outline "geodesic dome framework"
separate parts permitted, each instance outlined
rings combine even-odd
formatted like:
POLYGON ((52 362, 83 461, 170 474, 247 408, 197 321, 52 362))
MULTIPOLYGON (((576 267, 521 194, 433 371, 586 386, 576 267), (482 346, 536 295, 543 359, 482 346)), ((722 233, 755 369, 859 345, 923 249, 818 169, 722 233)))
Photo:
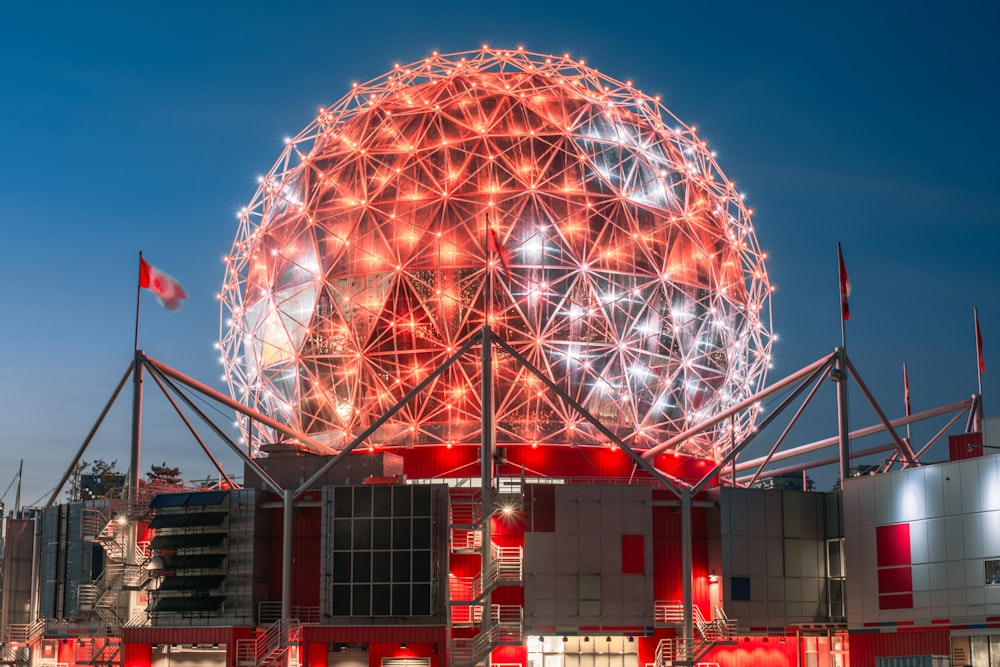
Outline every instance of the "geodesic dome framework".
MULTIPOLYGON (((485 48, 479 51, 432 56, 355 87, 291 140, 244 210, 227 264, 222 294, 222 357, 231 392, 240 401, 338 450, 403 397, 488 322, 494 331, 632 448, 643 451, 752 395, 761 387, 771 358, 770 286, 747 206, 698 136, 652 97, 568 58, 485 48)), ((479 348, 443 373, 374 434, 369 442, 376 447, 478 444, 481 432, 479 348)), ((492 357, 498 444, 600 446, 607 441, 568 404, 506 353, 492 357)), ((717 460, 754 425, 754 409, 680 445, 678 453, 717 460)), ((242 423, 252 451, 275 435, 242 423)))

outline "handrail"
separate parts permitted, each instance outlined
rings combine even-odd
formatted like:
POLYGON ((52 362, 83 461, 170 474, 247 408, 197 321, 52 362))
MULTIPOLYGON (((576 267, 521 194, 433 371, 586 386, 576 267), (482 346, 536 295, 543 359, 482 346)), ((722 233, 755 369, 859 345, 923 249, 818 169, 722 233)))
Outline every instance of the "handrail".
POLYGON ((263 665, 272 657, 300 640, 300 626, 298 621, 289 621, 286 625, 280 619, 265 629, 264 633, 252 638, 236 640, 236 659, 237 665, 249 667, 263 665))

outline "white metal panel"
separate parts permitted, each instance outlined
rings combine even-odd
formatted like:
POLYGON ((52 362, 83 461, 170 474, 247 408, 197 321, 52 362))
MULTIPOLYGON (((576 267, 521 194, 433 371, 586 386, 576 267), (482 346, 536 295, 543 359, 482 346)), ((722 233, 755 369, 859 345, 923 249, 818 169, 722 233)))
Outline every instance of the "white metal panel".
POLYGON ((627 513, 623 511, 623 500, 621 490, 622 486, 612 485, 603 485, 599 487, 600 493, 599 501, 600 505, 600 523, 602 532, 608 532, 614 528, 620 529, 623 515, 627 513))
POLYGON ((931 566, 927 564, 916 564, 911 567, 912 587, 913 591, 927 591, 930 587, 930 570, 931 566))
POLYGON ((892 491, 890 506, 891 523, 899 523, 920 520, 926 518, 924 478, 924 468, 911 468, 886 475, 889 479, 892 491))
POLYGON ((893 499, 892 486, 893 478, 897 477, 900 473, 892 473, 890 474, 877 475, 869 478, 874 486, 875 520, 875 524, 882 525, 897 522, 893 515, 893 499))
POLYGON ((984 556, 988 558, 1000 558, 1000 511, 995 510, 993 511, 985 512, 979 515, 981 524, 980 528, 982 539, 982 547, 984 556))
POLYGON ((555 577, 550 574, 542 575, 532 573, 527 576, 526 583, 530 580, 533 597, 536 601, 543 600, 553 600, 557 597, 556 592, 556 588, 555 577))
POLYGON ((983 552, 981 529, 981 519, 979 514, 969 514, 962 517, 964 540, 964 558, 982 558, 983 552))
POLYGON ((842 505, 843 517, 846 531, 860 524, 858 492, 859 488, 856 480, 848 479, 842 486, 842 505))
POLYGON ((965 586, 971 589, 974 588, 982 592, 985 585, 985 572, 984 561, 979 558, 974 560, 968 560, 964 561, 965 567, 965 586))
POLYGON ((910 551, 911 555, 910 559, 913 564, 928 562, 927 527, 929 522, 925 521, 917 521, 910 524, 910 551))
MULTIPOLYGON (((966 598, 966 591, 964 587, 962 588, 957 588, 949 589, 948 594, 949 607, 960 607, 964 608, 967 603, 966 598)), ((960 612, 954 615, 960 617, 965 615, 962 610, 955 610, 960 612)))
POLYGON ((749 553, 756 556, 748 558, 748 570, 751 575, 755 575, 762 576, 766 574, 766 559, 755 555, 766 553, 766 543, 764 538, 751 536, 748 540, 749 553))
POLYGON ((1000 468, 1000 457, 994 456, 986 456, 978 459, 980 463, 979 470, 980 505, 981 511, 987 511, 1000 509, 1000 468))
POLYGON ((927 610, 931 605, 931 593, 928 591, 915 591, 913 595, 914 610, 927 610))
POLYGON ((601 504, 599 499, 585 499, 581 498, 579 502, 579 521, 577 529, 579 533, 585 533, 600 534, 602 531, 601 517, 602 519, 601 504))
POLYGON ((854 480, 857 486, 858 494, 858 526, 870 526, 875 525, 875 481, 879 478, 875 477, 861 477, 854 480))
POLYGON ((784 579, 780 577, 766 577, 766 584, 767 588, 766 595, 767 600, 772 601, 784 601, 784 579))
POLYGON ((971 585, 966 591, 966 596, 967 604, 973 607, 981 606, 985 604, 985 588, 982 586, 975 586, 971 585))
POLYGON ((924 473, 924 482, 925 504, 926 515, 928 518, 944 516, 944 468, 939 465, 923 467, 924 473))
POLYGON ((602 567, 601 534, 596 532, 581 532, 579 536, 579 572, 584 573, 598 573, 602 572, 602 567))
POLYGON ((948 464, 942 464, 944 497, 944 515, 947 516, 962 513, 962 482, 959 463, 956 462, 948 464))
MULTIPOLYGON (((820 556, 822 552, 820 547, 825 547, 825 543, 805 540, 801 540, 801 556, 800 563, 802 576, 814 578, 821 576, 820 556)), ((825 554, 823 558, 825 563, 825 554)))
POLYGON ((726 496, 729 500, 726 507, 730 518, 729 526, 730 534, 734 536, 744 536, 748 535, 748 503, 744 500, 750 493, 741 491, 738 494, 734 492, 727 493, 726 496))
POLYGON ((818 603, 822 597, 823 591, 825 587, 825 581, 814 579, 802 579, 802 601, 810 603, 818 603))
MULTIPOLYGON (((577 535, 568 535, 561 531, 554 534, 556 538, 554 546, 554 560, 551 566, 550 572, 571 573, 580 572, 580 556, 581 542, 585 536, 577 535)), ((588 535, 586 539, 593 540, 594 538, 588 535)))
POLYGON ((556 572, 557 552, 557 545, 562 541, 557 539, 557 533, 541 533, 534 532, 525 534, 525 547, 524 552, 525 570, 540 574, 550 574, 556 572))
POLYGON ((743 536, 733 536, 728 542, 731 552, 731 561, 727 563, 725 549, 723 555, 723 572, 728 572, 735 576, 749 575, 748 539, 743 536))
MULTIPOLYGON (((783 515, 783 506, 782 499, 785 493, 772 491, 763 493, 765 510, 765 534, 769 537, 781 537, 787 528, 783 515)), ((798 525, 795 525, 793 535, 798 536, 798 525)), ((797 522, 797 515, 795 518, 797 522)))
POLYGON ((926 521, 922 523, 926 531, 926 537, 927 555, 926 562, 939 562, 947 559, 947 521, 943 517, 926 521))
POLYGON ((601 541, 598 547, 601 554, 601 567, 600 572, 605 573, 621 573, 623 568, 622 561, 622 541, 621 534, 611 530, 603 533, 601 541))
MULTIPOLYGON (((750 535, 758 535, 762 536, 767 534, 766 526, 767 522, 767 508, 766 497, 767 491, 756 489, 751 489, 746 492, 747 505, 748 509, 747 522, 748 531, 750 535)), ((778 518, 780 521, 780 514, 778 518)))
POLYGON ((930 606, 936 610, 941 610, 947 607, 948 601, 948 594, 946 589, 939 590, 931 590, 931 601, 930 606))
POLYGON ((785 584, 783 594, 783 598, 786 602, 793 601, 800 601, 802 598, 802 579, 796 578, 788 578, 784 580, 785 584))
POLYGON ((799 540, 783 540, 780 538, 767 537, 766 540, 766 550, 765 554, 766 566, 766 574, 769 576, 796 576, 798 565, 797 561, 790 564, 785 561, 784 552, 784 543, 797 544, 799 540))
POLYGON ((962 461, 959 463, 962 489, 962 513, 976 512, 982 510, 982 506, 978 470, 980 463, 980 459, 976 458, 962 461))
POLYGON ((945 528, 946 536, 946 552, 948 561, 954 561, 964 558, 964 531, 963 520, 959 519, 946 520, 945 528))
POLYGON ((949 561, 946 563, 947 571, 947 585, 949 589, 956 589, 960 588, 964 590, 966 583, 966 579, 964 561, 949 561))
POLYGON ((862 545, 861 552, 861 560, 860 567, 865 568, 873 568, 877 566, 877 550, 876 533, 874 525, 865 527, 861 536, 862 545))
POLYGON ((557 487, 555 494, 554 512, 555 518, 555 530, 560 533, 574 533, 578 532, 579 526, 579 504, 576 495, 576 487, 557 487))
POLYGON ((928 589, 933 590, 942 590, 948 588, 948 564, 945 562, 935 562, 928 565, 928 589))

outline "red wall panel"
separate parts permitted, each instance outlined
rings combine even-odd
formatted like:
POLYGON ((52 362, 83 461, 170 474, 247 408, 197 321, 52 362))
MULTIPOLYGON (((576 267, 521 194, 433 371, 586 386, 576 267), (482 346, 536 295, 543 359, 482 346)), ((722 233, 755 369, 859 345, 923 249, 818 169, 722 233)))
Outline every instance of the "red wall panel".
POLYGON ((887 568, 878 570, 878 590, 880 594, 889 593, 900 593, 912 591, 912 571, 910 567, 901 567, 897 568, 887 568))
POLYGON ((644 535, 640 534, 622 534, 622 574, 645 574, 645 562, 644 535))
POLYGON ((891 525, 876 526, 877 563, 878 567, 910 565, 911 561, 909 524, 895 524, 891 525))
POLYGON ((982 445, 982 433, 980 432, 951 435, 948 439, 949 449, 949 460, 953 461, 983 456, 984 451, 982 445))
POLYGON ((865 633, 851 634, 849 638, 851 667, 875 667, 877 657, 909 656, 914 655, 951 655, 951 650, 948 630, 935 631, 922 628, 920 631, 908 631, 889 633, 865 633))

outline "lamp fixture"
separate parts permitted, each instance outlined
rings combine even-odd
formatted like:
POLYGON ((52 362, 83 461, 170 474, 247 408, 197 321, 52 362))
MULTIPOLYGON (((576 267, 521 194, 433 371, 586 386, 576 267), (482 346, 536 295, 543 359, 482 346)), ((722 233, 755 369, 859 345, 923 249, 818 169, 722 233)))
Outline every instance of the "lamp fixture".
POLYGON ((717 583, 718 581, 718 576, 713 568, 709 573, 707 578, 708 578, 709 583, 717 583))

